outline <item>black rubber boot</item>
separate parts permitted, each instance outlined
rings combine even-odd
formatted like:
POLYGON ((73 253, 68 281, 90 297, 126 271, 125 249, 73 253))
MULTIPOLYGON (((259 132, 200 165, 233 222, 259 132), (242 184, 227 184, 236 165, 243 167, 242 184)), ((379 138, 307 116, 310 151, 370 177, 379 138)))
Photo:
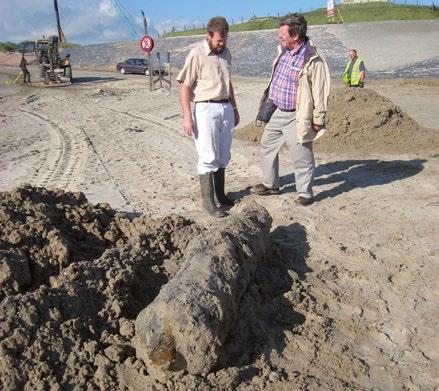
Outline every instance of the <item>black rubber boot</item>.
POLYGON ((225 168, 219 168, 218 171, 213 173, 214 186, 215 194, 217 201, 223 206, 232 206, 234 205, 234 201, 226 196, 224 191, 225 185, 225 168))
POLYGON ((222 217, 226 216, 226 213, 217 207, 214 201, 213 182, 212 173, 205 174, 199 174, 201 191, 202 205, 203 207, 208 214, 214 217, 222 217))

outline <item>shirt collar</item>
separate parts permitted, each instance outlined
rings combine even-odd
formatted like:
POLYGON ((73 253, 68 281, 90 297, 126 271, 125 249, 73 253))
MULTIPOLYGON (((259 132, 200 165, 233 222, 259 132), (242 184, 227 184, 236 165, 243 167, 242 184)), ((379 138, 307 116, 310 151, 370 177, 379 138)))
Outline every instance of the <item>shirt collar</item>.
POLYGON ((306 46, 307 42, 305 39, 296 51, 291 54, 296 55, 297 55, 303 52, 306 46))
POLYGON ((282 51, 283 53, 287 53, 291 55, 291 56, 295 56, 299 54, 303 51, 306 46, 307 42, 305 39, 300 46, 294 52, 293 50, 288 48, 284 48, 282 51))
POLYGON ((208 43, 207 38, 205 40, 204 38, 203 45, 205 52, 205 54, 208 55, 212 53, 212 52, 208 43))

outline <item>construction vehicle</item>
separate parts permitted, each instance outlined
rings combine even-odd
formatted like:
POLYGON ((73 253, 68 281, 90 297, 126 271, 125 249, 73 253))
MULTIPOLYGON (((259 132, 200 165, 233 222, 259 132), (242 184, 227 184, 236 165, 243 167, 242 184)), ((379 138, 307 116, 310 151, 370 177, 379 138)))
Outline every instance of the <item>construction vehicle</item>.
POLYGON ((47 84, 67 82, 68 81, 72 82, 72 69, 70 59, 70 55, 68 54, 64 57, 60 57, 58 49, 59 37, 54 35, 55 36, 50 36, 46 39, 38 40, 34 42, 34 49, 37 62, 40 67, 40 78, 42 82, 47 84))

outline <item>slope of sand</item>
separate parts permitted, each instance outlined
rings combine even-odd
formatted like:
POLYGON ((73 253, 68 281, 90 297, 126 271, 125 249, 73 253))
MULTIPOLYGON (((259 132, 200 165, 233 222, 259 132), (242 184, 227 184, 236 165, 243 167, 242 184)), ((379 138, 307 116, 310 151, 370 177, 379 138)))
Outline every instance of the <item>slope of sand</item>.
MULTIPOLYGON (((145 294, 149 294, 173 273, 161 267, 164 258, 174 262, 190 237, 212 222, 200 211, 193 141, 181 134, 181 112, 176 89, 149 92, 144 78, 135 76, 120 78, 111 74, 77 74, 77 84, 44 89, 37 85, 1 87, 0 177, 1 269, 0 377, 2 389, 17 389, 14 385, 27 383, 26 389, 87 384, 90 389, 123 389, 127 381, 134 390, 154 389, 321 390, 396 389, 431 390, 439 383, 438 330, 435 322, 439 315, 437 241, 439 160, 431 148, 410 148, 410 143, 393 141, 391 148, 342 148, 328 135, 326 149, 316 149, 317 166, 315 186, 316 202, 307 209, 294 204, 294 181, 288 156, 281 153, 282 192, 279 196, 260 198, 250 194, 247 187, 260 181, 259 145, 235 139, 227 179, 227 189, 235 199, 256 199, 273 217, 270 254, 241 305, 242 316, 224 349, 227 363, 207 376, 176 375, 165 383, 154 383, 143 364, 135 358, 130 342, 135 312, 152 297, 132 297, 138 289, 140 269, 145 272, 144 280, 157 283, 145 294), (86 204, 82 195, 27 188, 18 192, 4 193, 24 184, 83 193, 94 206, 86 204), (14 258, 23 267, 18 276, 7 268, 7 261, 14 258), (131 223, 148 235, 145 242, 137 241, 131 223), (129 219, 141 215, 141 221, 133 224, 129 219), (165 217, 174 212, 184 217, 165 217)), ((244 126, 251 121, 265 81, 239 78, 235 86, 244 126)), ((366 108, 377 102, 382 110, 392 103, 377 95, 361 96, 354 98, 366 108)), ((360 121, 365 131, 373 132, 377 113, 373 110, 360 121)), ((422 129, 399 108, 397 118, 408 123, 416 136, 422 129)), ((359 140, 347 124, 348 144, 368 141, 365 133, 359 140)), ((11 78, 2 72, 0 82, 11 78)))

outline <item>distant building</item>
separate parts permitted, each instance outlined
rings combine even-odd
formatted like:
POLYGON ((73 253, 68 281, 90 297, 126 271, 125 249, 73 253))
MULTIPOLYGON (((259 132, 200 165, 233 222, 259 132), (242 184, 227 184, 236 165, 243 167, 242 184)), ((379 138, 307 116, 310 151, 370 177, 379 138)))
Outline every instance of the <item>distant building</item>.
POLYGON ((341 3, 344 4, 362 3, 373 2, 389 2, 389 0, 341 0, 341 3))

